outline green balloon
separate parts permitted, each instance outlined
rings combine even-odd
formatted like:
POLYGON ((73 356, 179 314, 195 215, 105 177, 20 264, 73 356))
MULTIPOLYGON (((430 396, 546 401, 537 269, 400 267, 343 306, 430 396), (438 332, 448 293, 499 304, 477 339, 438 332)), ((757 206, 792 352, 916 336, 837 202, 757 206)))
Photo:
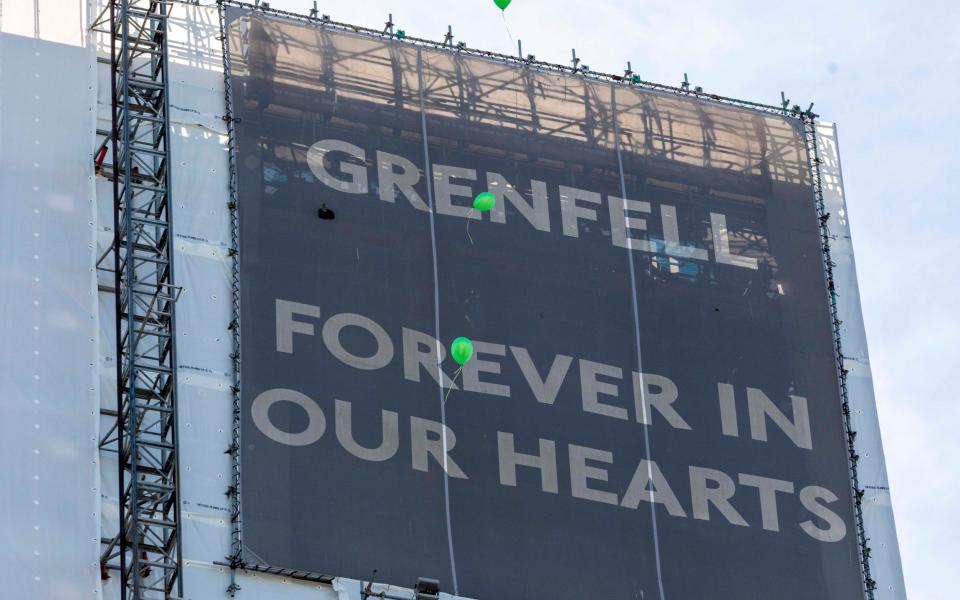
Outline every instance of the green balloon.
POLYGON ((482 192, 475 197, 473 204, 473 208, 481 212, 489 211, 495 205, 496 199, 495 195, 490 192, 482 192))
POLYGON ((458 364, 462 365, 468 361, 472 356, 474 351, 472 341, 465 337, 458 337, 451 343, 451 355, 458 364))
POLYGON ((508 7, 511 2, 511 0, 494 0, 494 2, 498 8, 499 8, 503 11, 504 10, 508 7))

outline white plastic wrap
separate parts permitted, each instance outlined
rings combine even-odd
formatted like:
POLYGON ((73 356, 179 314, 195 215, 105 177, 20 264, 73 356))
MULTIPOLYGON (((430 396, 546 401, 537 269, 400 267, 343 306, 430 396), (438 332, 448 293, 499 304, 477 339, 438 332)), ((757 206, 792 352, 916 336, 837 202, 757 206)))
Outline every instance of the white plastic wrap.
MULTIPOLYGON (((178 395, 181 492, 181 527, 185 597, 193 599, 222 598, 231 582, 230 569, 222 565, 231 549, 230 502, 225 492, 230 484, 231 458, 225 452, 231 444, 232 404, 232 338, 227 328, 231 320, 231 273, 227 138, 221 48, 217 8, 174 3, 168 21, 170 75, 171 139, 171 198, 173 203, 174 261, 176 283, 183 290, 177 304, 178 395)), ((238 598, 259 599, 338 598, 331 586, 258 573, 237 572, 238 598)), ((116 461, 106 459, 102 471, 105 493, 103 516, 104 532, 115 532, 117 525, 116 461)), ((109 128, 109 65, 100 65, 99 115, 101 128, 109 128)), ((112 190, 108 182, 101 180, 97 195, 102 219, 112 218, 112 190)), ((106 294, 101 307, 105 339, 112 339, 113 294, 106 294)), ((116 383, 104 384, 102 402, 107 407, 116 403, 116 383)), ((102 362, 101 375, 105 382, 115 379, 113 359, 102 362)), ((115 575, 105 587, 104 598, 117 598, 119 578, 115 575)), ((109 244, 112 228, 102 227, 101 244, 109 244)), ((113 355, 107 343, 103 352, 113 355)))
POLYGON ((848 392, 853 430, 857 433, 854 445, 859 456, 858 471, 860 485, 864 492, 862 502, 865 532, 871 549, 870 565, 872 578, 877 582, 875 600, 906 600, 906 594, 879 426, 860 298, 847 208, 844 196, 836 126, 830 123, 820 123, 817 128, 826 211, 832 216, 827 223, 834 238, 831 242, 831 255, 836 265, 834 272, 845 366, 848 370, 848 392))
POLYGON ((0 266, 5 285, 0 296, 0 398, 4 409, 0 421, 0 578, 3 598, 73 599, 98 597, 99 591, 99 503, 97 410, 99 393, 97 375, 98 337, 94 231, 96 219, 91 162, 94 140, 93 51, 83 47, 0 33, 0 266), (73 101, 64 102, 66 89, 73 101))

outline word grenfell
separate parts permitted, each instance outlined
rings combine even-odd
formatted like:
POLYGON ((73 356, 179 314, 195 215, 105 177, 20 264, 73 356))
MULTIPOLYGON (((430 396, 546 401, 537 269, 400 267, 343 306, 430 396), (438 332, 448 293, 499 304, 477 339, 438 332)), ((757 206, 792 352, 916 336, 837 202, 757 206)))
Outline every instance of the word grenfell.
MULTIPOLYGON (((562 235, 578 238, 581 232, 580 221, 594 221, 609 226, 610 238, 615 246, 641 252, 666 255, 687 260, 709 261, 712 255, 700 244, 681 241, 676 206, 660 203, 659 208, 663 239, 636 237, 648 229, 648 215, 652 215, 653 208, 649 202, 608 195, 606 199, 607 216, 602 222, 598 211, 603 205, 603 195, 597 192, 559 184, 556 193, 559 198, 562 235)), ((489 191, 497 197, 491 212, 491 222, 505 224, 507 214, 505 206, 509 203, 536 231, 551 232, 553 225, 548 207, 550 198, 546 182, 534 179, 530 181, 529 200, 499 173, 487 171, 485 181, 481 182, 475 169, 434 163, 432 170, 435 209, 438 214, 468 219, 482 219, 481 213, 471 209, 470 203, 478 191, 489 191)), ((369 194, 371 186, 365 150, 348 142, 335 139, 325 139, 315 143, 308 149, 306 160, 311 172, 326 186, 347 194, 369 194)), ((428 204, 415 189, 423 176, 419 167, 405 157, 376 149, 376 188, 380 200, 393 203, 399 194, 417 210, 429 211, 428 204)), ((758 269, 757 258, 732 253, 726 215, 710 211, 707 237, 713 245, 712 260, 717 263, 754 270, 758 269)))

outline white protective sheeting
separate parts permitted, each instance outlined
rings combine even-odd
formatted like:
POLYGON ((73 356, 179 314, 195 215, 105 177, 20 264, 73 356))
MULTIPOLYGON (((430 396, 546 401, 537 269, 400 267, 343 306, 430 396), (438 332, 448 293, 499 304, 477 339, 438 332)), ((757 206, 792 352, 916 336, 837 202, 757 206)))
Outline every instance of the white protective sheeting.
MULTIPOLYGON (((225 493, 230 482, 230 458, 224 452, 231 443, 231 338, 227 327, 231 318, 228 193, 226 128, 222 119, 224 102, 218 19, 215 8, 173 3, 169 23, 171 133, 171 192, 174 239, 174 267, 176 284, 183 289, 177 305, 178 392, 182 537, 185 593, 188 598, 222 598, 229 583, 228 570, 214 565, 214 561, 223 562, 230 551, 229 501, 225 493)), ((102 528, 112 535, 117 529, 116 461, 111 455, 103 461, 102 478, 105 494, 102 528)), ((108 407, 116 404, 114 348, 105 342, 101 351, 109 358, 101 363, 103 386, 102 406, 108 407)), ((98 112, 100 129, 110 128, 110 92, 109 65, 99 66, 98 112)), ((112 189, 108 180, 100 178, 97 185, 99 210, 102 220, 112 214, 112 189)), ((113 294, 107 292, 101 302, 104 339, 113 339, 113 294)), ((100 251, 106 251, 113 235, 112 218, 99 234, 100 251)), ((118 577, 114 576, 105 588, 105 598, 118 597, 118 577)), ((102 37, 99 41, 101 55, 107 47, 102 37)))
MULTIPOLYGON (((181 494, 181 518, 184 594, 189 599, 224 598, 231 582, 230 569, 222 566, 231 549, 230 503, 225 491, 231 482, 231 460, 225 452, 232 442, 232 338, 227 328, 231 320, 231 274, 227 136, 219 22, 216 8, 173 2, 168 22, 170 75, 171 141, 171 194, 175 242, 174 265, 176 284, 183 289, 176 306, 178 343, 178 394, 181 494)), ((257 573, 237 572, 238 597, 251 600, 338 599, 332 586, 257 573)), ((116 403, 112 293, 104 293, 101 300, 103 352, 107 358, 101 363, 102 405, 109 408, 116 403)), ((113 535, 117 528, 116 460, 109 454, 103 460, 101 478, 104 487, 103 530, 113 535)), ((108 180, 99 177, 97 188, 99 214, 105 225, 100 229, 99 250, 105 252, 112 238, 112 189, 108 180)), ((98 115, 100 129, 110 128, 109 66, 102 63, 99 67, 98 115)), ((104 598, 119 598, 119 578, 115 575, 104 587, 104 598)), ((99 40, 101 55, 107 47, 103 39, 99 40)))
POLYGON ((95 220, 92 166, 94 139, 94 56, 91 49, 0 32, 0 269, 5 283, 0 298, 0 397, 4 406, 0 427, 0 578, 3 598, 73 599, 99 596, 99 505, 97 408, 99 394, 97 376, 98 337, 94 234, 95 220))
POLYGON ((865 531, 871 550, 870 564, 872 577, 877 583, 875 600, 906 600, 906 594, 879 426, 860 298, 847 208, 843 188, 836 125, 820 122, 817 129, 825 205, 831 217, 827 223, 835 239, 831 241, 831 256, 836 265, 834 272, 845 365, 848 370, 848 391, 853 429, 856 433, 855 448, 859 455, 858 472, 860 485, 864 492, 862 501, 865 531))

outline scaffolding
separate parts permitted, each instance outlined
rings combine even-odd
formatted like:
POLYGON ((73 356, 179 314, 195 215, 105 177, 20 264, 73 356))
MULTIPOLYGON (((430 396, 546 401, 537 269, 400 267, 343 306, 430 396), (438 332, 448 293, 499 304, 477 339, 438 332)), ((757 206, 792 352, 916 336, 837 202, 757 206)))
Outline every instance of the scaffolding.
MULTIPOLYGON (((236 579, 236 569, 243 567, 242 536, 240 521, 239 495, 241 482, 240 471, 240 438, 241 430, 240 385, 241 348, 240 339, 240 295, 239 220, 237 200, 237 181, 236 138, 232 102, 232 80, 226 41, 224 42, 222 56, 225 98, 225 114, 223 119, 227 126, 229 158, 229 198, 231 246, 229 253, 232 258, 231 265, 231 302, 232 318, 228 327, 233 345, 231 360, 233 368, 232 395, 231 437, 232 441, 226 452, 231 456, 231 481, 226 493, 231 505, 230 519, 231 525, 231 552, 227 558, 230 569, 230 584, 225 591, 233 598, 240 589, 236 579)), ((221 41, 225 32, 224 10, 218 6, 217 14, 221 41)))
POLYGON ((169 3, 158 0, 111 0, 91 28, 109 36, 112 124, 95 156, 99 171, 112 180, 114 207, 114 241, 98 263, 99 271, 112 271, 115 287, 100 290, 116 294, 117 410, 102 409, 101 415, 114 420, 100 440, 101 452, 116 452, 118 465, 119 525, 115 536, 103 538, 102 576, 108 579, 110 570, 119 570, 122 599, 176 598, 183 597, 181 550, 176 397, 175 304, 181 290, 174 284, 170 188, 167 26, 169 3), (112 164, 102 164, 111 147, 112 164))
MULTIPOLYGON (((102 559, 104 574, 113 568, 121 573, 121 598, 177 598, 183 596, 178 465, 174 307, 180 290, 174 283, 170 191, 167 25, 168 2, 161 0, 112 0, 92 28, 109 23, 110 52, 112 125, 97 153, 99 163, 111 149, 112 164, 103 164, 101 172, 113 180, 115 242, 99 263, 112 265, 116 298, 117 368, 117 408, 102 412, 114 422, 101 439, 101 449, 118 455, 119 531, 104 540, 102 559)), ((639 89, 716 104, 744 108, 759 114, 795 117, 804 123, 812 183, 821 220, 824 262, 829 292, 846 429, 849 443, 851 476, 866 595, 872 599, 875 586, 869 567, 870 548, 865 537, 853 431, 851 427, 829 246, 828 214, 824 212, 815 127, 817 115, 783 99, 778 107, 708 94, 686 82, 677 87, 646 82, 628 68, 622 77, 589 70, 575 58, 572 67, 466 48, 447 39, 442 43, 337 23, 313 13, 310 17, 266 9, 264 13, 333 31, 357 33, 385 42, 401 39, 405 44, 489 59, 514 72, 516 79, 486 90, 477 84, 483 74, 459 71, 435 77, 431 85, 451 91, 449 101, 465 103, 489 125, 550 134, 577 131, 582 119, 541 113, 537 103, 536 74, 570 76, 617 89, 639 89), (501 102, 495 95, 504 90, 527 102, 501 102)), ((227 59, 229 43, 223 17, 224 5, 264 10, 260 7, 229 1, 218 2, 225 53, 226 120, 230 143, 230 191, 233 321, 229 324, 234 346, 233 362, 234 400, 231 484, 226 492, 231 501, 231 553, 223 564, 231 568, 230 594, 237 592, 236 570, 252 570, 310 581, 330 581, 331 576, 248 563, 244 560, 239 496, 240 476, 239 451, 239 273, 235 137, 231 103, 231 76, 227 59)), ((675 122, 659 123, 655 109, 636 110, 652 121, 636 132, 646 147, 657 149, 647 160, 680 160, 664 143, 675 122)), ((702 145, 704 167, 721 168, 714 131, 732 125, 714 122, 699 113, 691 118, 706 135, 691 145, 702 145)), ((380 83, 379 94, 401 105, 404 100, 398 73, 380 83)), ((792 151, 776 131, 764 135, 770 145, 760 152, 768 158, 792 151)), ((358 74, 353 81, 337 82, 347 95, 378 88, 358 74)), ((728 150, 745 170, 756 167, 758 155, 728 150)), ((597 129, 580 130, 588 142, 603 144, 611 134, 597 129)), ((805 174, 778 172, 765 175, 779 178, 802 178, 805 174)), ((363 54, 336 59, 376 62, 363 54)), ((589 114, 593 99, 585 94, 583 104, 589 114)), ((768 127, 761 119, 750 126, 768 127)), ((770 161, 778 167, 791 161, 770 161)), ((447 106, 452 115, 460 109, 447 106)))

